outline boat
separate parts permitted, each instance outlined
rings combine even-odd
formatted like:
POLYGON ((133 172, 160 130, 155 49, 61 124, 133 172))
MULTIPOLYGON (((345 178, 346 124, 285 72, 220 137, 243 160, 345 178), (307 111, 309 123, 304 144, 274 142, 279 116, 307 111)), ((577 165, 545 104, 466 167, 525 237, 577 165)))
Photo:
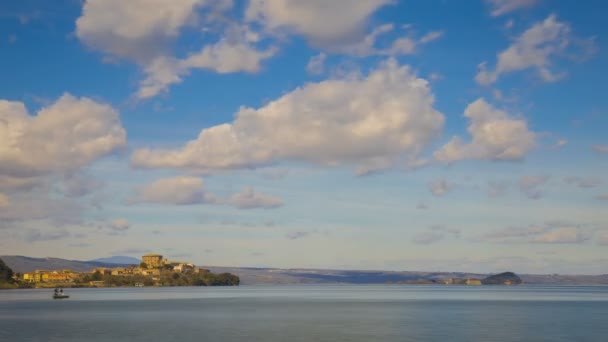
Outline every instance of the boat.
POLYGON ((65 299, 69 298, 69 296, 64 294, 63 289, 55 289, 53 297, 53 299, 65 299))

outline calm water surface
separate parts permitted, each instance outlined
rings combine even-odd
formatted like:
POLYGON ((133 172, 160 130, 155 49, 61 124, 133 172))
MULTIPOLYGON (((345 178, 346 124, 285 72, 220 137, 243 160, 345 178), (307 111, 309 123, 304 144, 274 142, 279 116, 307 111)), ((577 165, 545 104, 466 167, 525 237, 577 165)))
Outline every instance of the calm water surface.
POLYGON ((0 291, 0 341, 284 341, 608 341, 608 287, 540 287, 390 286, 309 285, 305 286, 247 286, 223 288, 145 288, 89 289, 68 289, 69 300, 51 300, 52 290, 16 290, 0 291))

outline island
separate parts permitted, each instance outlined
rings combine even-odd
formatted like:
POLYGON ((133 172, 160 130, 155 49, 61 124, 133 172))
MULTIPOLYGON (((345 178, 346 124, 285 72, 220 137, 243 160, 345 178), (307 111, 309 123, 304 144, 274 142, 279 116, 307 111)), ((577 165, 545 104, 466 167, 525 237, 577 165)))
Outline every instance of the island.
POLYGON ((197 267, 193 263, 178 261, 170 261, 159 254, 148 254, 143 256, 140 265, 122 265, 118 267, 99 267, 86 272, 77 272, 70 270, 37 270, 21 274, 15 273, 0 259, 0 288, 52 288, 61 287, 66 288, 73 287, 125 287, 130 286, 134 287, 155 286, 239 286, 240 278, 232 273, 214 273, 205 268, 197 267))

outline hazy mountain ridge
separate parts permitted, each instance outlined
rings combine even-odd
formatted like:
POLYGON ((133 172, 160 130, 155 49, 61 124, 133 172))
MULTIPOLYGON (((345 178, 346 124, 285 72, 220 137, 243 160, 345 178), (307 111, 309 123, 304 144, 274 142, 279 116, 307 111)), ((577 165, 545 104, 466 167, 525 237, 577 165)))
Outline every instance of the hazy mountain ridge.
MULTIPOLYGON (((451 278, 469 278, 482 279, 490 275, 481 273, 445 272, 389 271, 359 270, 293 269, 233 267, 202 266, 215 273, 228 272, 239 276, 243 285, 264 284, 273 285, 282 284, 377 284, 396 283, 419 280, 434 280, 439 282, 444 279, 451 278)), ((81 272, 90 271, 98 267, 112 267, 122 266, 126 264, 101 262, 98 260, 113 260, 105 258, 88 261, 69 260, 57 258, 34 258, 22 256, 0 256, 5 262, 10 267, 16 272, 29 272, 39 269, 51 270, 58 269, 68 269, 81 272)), ((553 285, 608 285, 608 274, 602 275, 593 275, 519 274, 524 284, 553 285)))

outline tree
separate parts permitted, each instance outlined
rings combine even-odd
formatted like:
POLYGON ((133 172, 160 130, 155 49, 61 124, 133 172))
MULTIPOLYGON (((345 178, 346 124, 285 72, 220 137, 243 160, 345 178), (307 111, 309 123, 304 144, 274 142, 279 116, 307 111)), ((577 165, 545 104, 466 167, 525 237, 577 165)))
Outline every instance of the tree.
POLYGON ((145 262, 141 262, 140 264, 140 268, 144 269, 148 268, 148 266, 145 262))
POLYGON ((5 283, 3 282, 9 283, 13 283, 13 278, 14 273, 12 269, 6 265, 2 259, 0 259, 0 283, 5 283))

